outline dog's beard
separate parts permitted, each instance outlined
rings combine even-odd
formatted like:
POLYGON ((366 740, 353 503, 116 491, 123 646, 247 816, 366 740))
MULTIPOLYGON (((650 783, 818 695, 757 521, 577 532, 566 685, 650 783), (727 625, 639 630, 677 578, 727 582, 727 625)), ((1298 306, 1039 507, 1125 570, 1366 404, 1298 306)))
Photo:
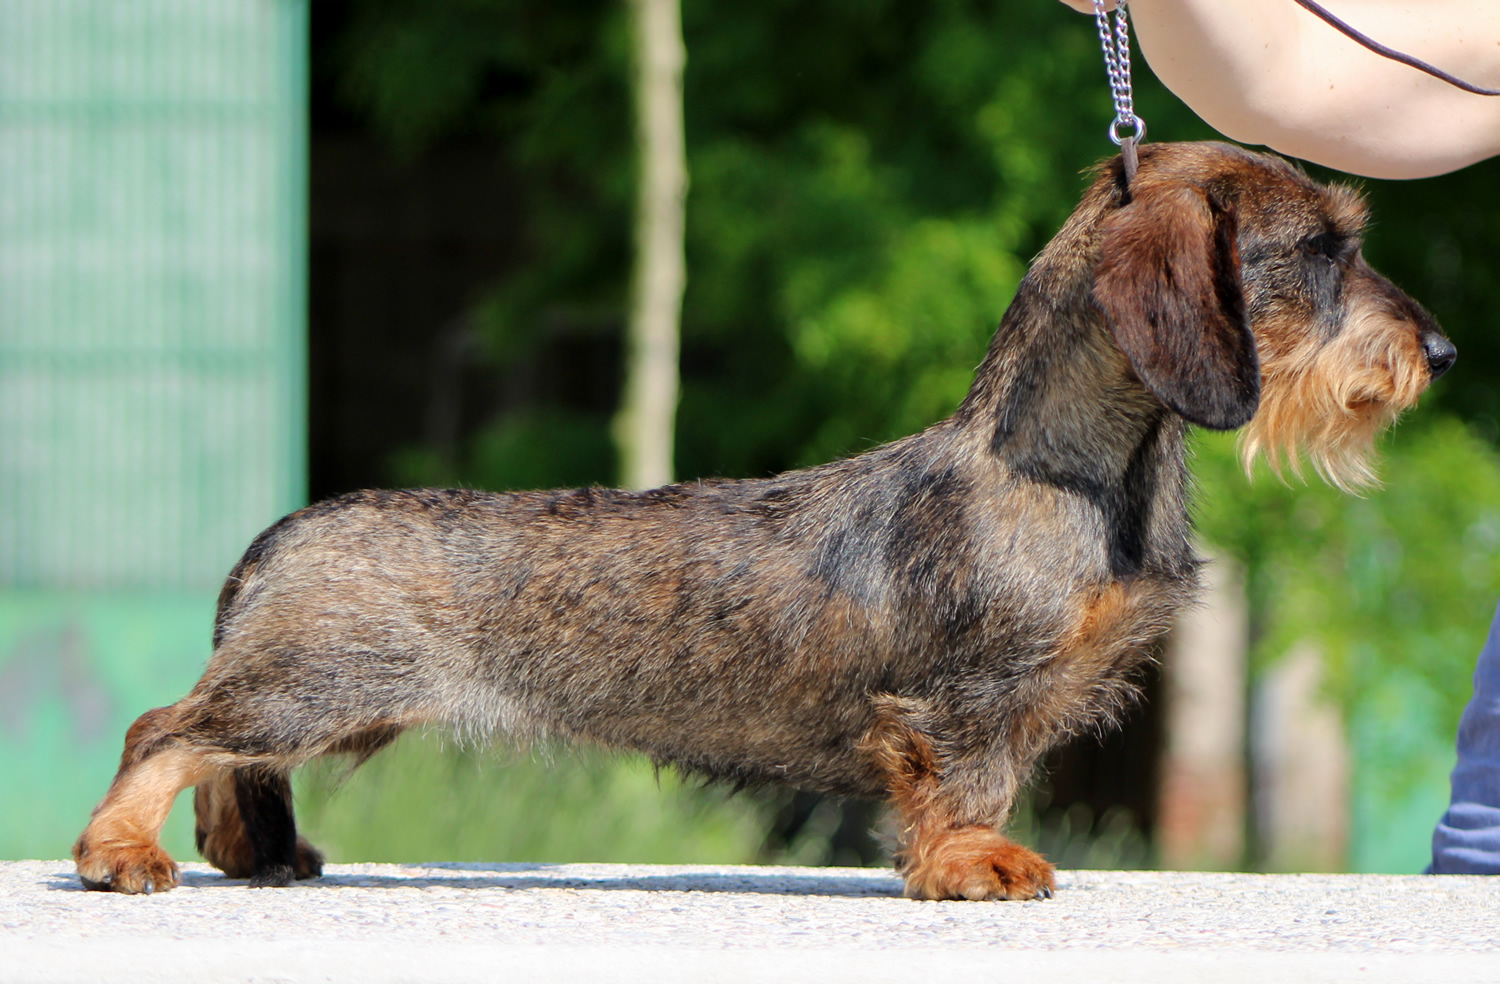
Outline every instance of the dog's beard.
POLYGON ((1262 368, 1262 398, 1257 414, 1241 433, 1240 450, 1243 467, 1251 475, 1256 458, 1263 457, 1273 473, 1284 479, 1287 471, 1301 479, 1304 458, 1325 481, 1343 491, 1354 492, 1380 484, 1375 468, 1375 443, 1380 434, 1416 401, 1430 380, 1419 350, 1392 356, 1393 349, 1416 348, 1409 328, 1385 315, 1373 312, 1356 316, 1341 336, 1311 352, 1303 350, 1316 343, 1267 359, 1262 368))

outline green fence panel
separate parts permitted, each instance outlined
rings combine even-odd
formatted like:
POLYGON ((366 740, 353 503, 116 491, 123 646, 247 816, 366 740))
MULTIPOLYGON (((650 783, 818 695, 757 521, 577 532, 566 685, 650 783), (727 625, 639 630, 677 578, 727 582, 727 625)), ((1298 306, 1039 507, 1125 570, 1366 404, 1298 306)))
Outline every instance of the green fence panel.
POLYGON ((1360 872, 1410 874, 1421 873, 1430 862, 1433 828, 1449 804, 1449 774, 1456 763, 1456 722, 1445 721, 1440 698, 1424 681, 1401 673, 1391 673, 1360 707, 1349 724, 1354 759, 1350 869, 1360 872))
MULTIPOLYGON (((193 592, 87 593, 11 590, 0 593, 0 782, 5 792, 0 804, 0 858, 64 857, 109 781, 119 757, 125 727, 143 710, 171 702, 190 687, 206 659, 213 617, 213 596, 193 592)), ((164 839, 169 851, 192 858, 190 810, 177 809, 164 839)))
POLYGON ((206 659, 214 593, 252 535, 305 497, 305 307, 307 0, 6 0, 0 7, 0 790, 0 856, 63 853, 112 773, 124 727, 142 710, 175 699, 206 659))

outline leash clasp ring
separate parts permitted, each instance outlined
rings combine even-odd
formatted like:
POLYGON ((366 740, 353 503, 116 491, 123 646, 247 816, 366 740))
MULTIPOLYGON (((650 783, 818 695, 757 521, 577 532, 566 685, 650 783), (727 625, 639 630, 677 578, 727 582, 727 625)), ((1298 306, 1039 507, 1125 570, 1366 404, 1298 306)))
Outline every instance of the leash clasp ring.
POLYGON ((1109 127, 1109 136, 1114 145, 1121 146, 1127 141, 1138 144, 1144 140, 1147 132, 1145 121, 1139 116, 1132 114, 1128 118, 1118 117, 1112 121, 1109 127), (1120 134, 1119 129, 1122 124, 1130 126, 1133 132, 1124 136, 1120 134))

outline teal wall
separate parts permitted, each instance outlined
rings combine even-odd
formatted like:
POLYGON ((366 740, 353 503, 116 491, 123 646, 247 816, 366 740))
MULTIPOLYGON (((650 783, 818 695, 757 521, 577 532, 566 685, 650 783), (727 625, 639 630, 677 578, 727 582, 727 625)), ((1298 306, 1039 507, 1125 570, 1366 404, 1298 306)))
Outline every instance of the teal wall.
POLYGON ((1456 722, 1447 721, 1442 699, 1425 680, 1399 670, 1387 673, 1357 709, 1350 723, 1350 740, 1353 753, 1353 773, 1350 869, 1361 873, 1421 873, 1432 860, 1431 848, 1433 828, 1449 804, 1449 775, 1456 763, 1456 722))
MULTIPOLYGON (((214 597, 225 573, 256 531, 304 501, 307 0, 6 0, 0 7, 0 857, 63 857, 111 776, 126 726, 142 710, 177 699, 208 656, 214 597)), ((186 837, 180 816, 169 840, 186 837)))

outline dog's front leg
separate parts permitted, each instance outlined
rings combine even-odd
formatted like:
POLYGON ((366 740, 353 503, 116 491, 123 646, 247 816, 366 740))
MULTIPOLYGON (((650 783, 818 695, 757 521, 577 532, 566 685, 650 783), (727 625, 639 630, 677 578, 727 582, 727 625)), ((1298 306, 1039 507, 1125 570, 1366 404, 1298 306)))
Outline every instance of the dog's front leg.
POLYGON ((974 782, 977 749, 968 746, 966 754, 956 754, 955 745, 971 746, 973 742, 944 739, 929 706, 923 701, 886 696, 876 701, 876 721, 864 743, 883 774, 901 826, 901 848, 896 859, 897 870, 906 880, 906 896, 919 899, 1022 900, 1050 897, 1055 887, 1053 866, 1037 853, 1006 838, 995 826, 1008 814, 1017 784, 1017 770, 1002 752, 982 765, 990 773, 984 781, 974 782))

